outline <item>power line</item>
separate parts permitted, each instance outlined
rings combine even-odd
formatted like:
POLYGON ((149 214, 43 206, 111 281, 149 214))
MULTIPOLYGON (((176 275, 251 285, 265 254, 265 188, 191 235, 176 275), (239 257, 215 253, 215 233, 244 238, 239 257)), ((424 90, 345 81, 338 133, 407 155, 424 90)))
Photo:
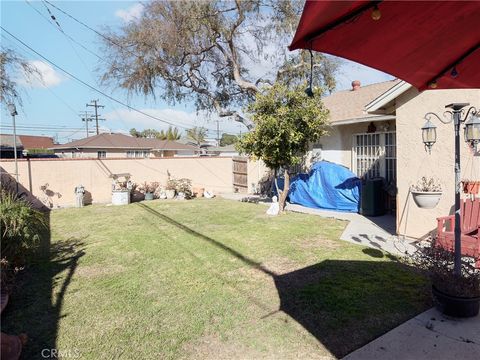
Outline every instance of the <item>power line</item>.
MULTIPOLYGON (((50 15, 51 19, 54 21, 57 26, 56 27, 50 22, 51 21, 42 15, 36 8, 29 4, 33 9, 45 19, 46 19, 48 23, 61 32, 67 39, 75 54, 82 64, 90 76, 90 80, 95 81, 91 75, 91 73, 83 59, 77 51, 73 45, 72 41, 79 45, 84 49, 95 56, 103 62, 108 63, 107 61, 97 54, 84 46, 79 42, 65 32, 60 24, 58 20, 53 14, 48 7, 44 1, 43 4, 47 10, 50 15)), ((123 124, 126 128, 128 127, 114 106, 112 106, 113 110, 116 114, 118 118, 123 124)), ((97 135, 98 133, 98 120, 97 122, 97 135)), ((88 127, 88 122, 86 122, 86 126, 88 127)), ((112 105, 112 101, 108 99, 112 105)), ((28 0, 24 0, 28 3, 28 0)), ((88 136, 88 130, 87 132, 87 138, 88 136)))
MULTIPOLYGON (((138 113, 155 120, 175 127, 179 127, 185 129, 189 129, 189 127, 173 123, 162 119, 135 108, 111 96, 91 85, 82 80, 47 58, 35 50, 20 39, 11 33, 2 26, 0 24, 0 29, 1 29, 14 39, 43 59, 49 63, 75 80, 94 91, 127 108, 138 113)), ((208 129, 214 131, 216 130, 208 129)))
POLYGON ((50 15, 51 20, 53 20, 57 26, 53 25, 49 18, 47 17, 31 4, 29 0, 25 0, 26 3, 43 18, 51 25, 57 29, 66 37, 70 40, 74 42, 78 45, 82 47, 84 50, 97 57, 98 59, 103 60, 100 56, 92 51, 82 44, 66 33, 60 25, 58 21, 55 17, 50 11, 48 7, 44 4, 47 10, 50 15))
POLYGON ((137 55, 128 49, 127 49, 122 45, 110 38, 110 37, 106 36, 78 19, 68 13, 52 3, 47 0, 44 0, 45 3, 47 3, 56 9, 72 19, 83 26, 92 31, 109 42, 119 47, 128 52, 134 56, 137 57, 137 55))
MULTIPOLYGON (((115 41, 111 38, 103 34, 86 24, 80 20, 59 7, 47 0, 42 0, 49 13, 51 14, 50 10, 46 4, 48 4, 70 18, 81 25, 88 29, 92 31, 112 44, 122 49, 127 52, 131 55, 137 59, 138 55, 121 44, 115 41)), ((103 58, 101 56, 86 48, 73 39, 75 42, 104 62, 108 64, 109 62, 103 58)), ((124 123, 121 117, 118 113, 115 108, 113 108, 115 112, 119 118, 123 123, 126 127, 125 121, 124 123)), ((57 19, 54 19, 61 31, 67 36, 63 30, 62 30, 60 25, 57 19)), ((214 131, 216 130, 210 129, 206 129, 209 131, 214 131)), ((188 129, 188 127, 183 127, 184 129, 188 129)), ((80 58, 78 54, 76 55, 80 58)), ((84 61, 80 59, 83 62, 84 61)))

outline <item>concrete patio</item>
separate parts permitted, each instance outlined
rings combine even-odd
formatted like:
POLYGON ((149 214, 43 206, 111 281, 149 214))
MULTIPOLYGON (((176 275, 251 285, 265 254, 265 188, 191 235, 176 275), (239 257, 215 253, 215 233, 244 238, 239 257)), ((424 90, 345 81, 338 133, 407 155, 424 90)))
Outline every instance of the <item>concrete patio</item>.
POLYGON ((480 358, 480 315, 473 318, 461 319, 453 318, 442 315, 434 307, 402 324, 389 332, 343 358, 345 360, 416 360, 439 359, 476 360, 480 358))

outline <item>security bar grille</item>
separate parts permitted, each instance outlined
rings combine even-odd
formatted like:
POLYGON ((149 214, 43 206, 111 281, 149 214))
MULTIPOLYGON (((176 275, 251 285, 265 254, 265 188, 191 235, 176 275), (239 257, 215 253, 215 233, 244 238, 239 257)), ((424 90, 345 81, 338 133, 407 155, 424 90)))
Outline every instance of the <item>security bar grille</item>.
POLYGON ((386 132, 384 133, 368 133, 354 134, 354 144, 352 154, 352 161, 355 173, 360 177, 367 178, 384 177, 389 182, 396 182, 396 136, 395 132, 386 132))

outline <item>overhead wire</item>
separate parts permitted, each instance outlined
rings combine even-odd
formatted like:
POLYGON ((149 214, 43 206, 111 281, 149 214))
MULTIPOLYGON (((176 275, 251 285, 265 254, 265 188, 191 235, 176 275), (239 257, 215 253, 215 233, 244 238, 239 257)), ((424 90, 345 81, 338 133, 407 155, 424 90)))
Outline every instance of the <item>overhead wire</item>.
MULTIPOLYGON (((65 36, 76 56, 80 61, 93 82, 96 82, 92 75, 90 70, 82 57, 76 50, 72 42, 72 41, 81 46, 85 49, 90 53, 94 55, 99 59, 105 62, 107 61, 94 52, 88 49, 82 45, 66 33, 60 24, 58 20, 53 14, 50 10, 46 2, 42 2, 50 15, 51 19, 54 21, 57 26, 55 28, 61 32, 65 36)), ((114 105, 112 107, 113 110, 117 116, 117 117, 123 124, 127 129, 128 127, 127 125, 116 109, 114 105)), ((114 104, 107 98, 111 105, 114 104)), ((52 23, 49 21, 50 25, 52 23)), ((27 1, 29 0, 24 0, 27 1)))
MULTIPOLYGON (((127 52, 134 57, 137 58, 138 54, 135 53, 121 44, 109 37, 101 33, 83 22, 74 16, 47 0, 42 0, 44 4, 48 4, 81 25, 90 30, 101 37, 106 40, 110 43, 122 49, 127 52)), ((216 129, 209 129, 204 126, 201 126, 206 128, 209 131, 216 133, 216 129)), ((106 62, 106 60, 102 58, 97 54, 94 55, 101 58, 101 60, 106 62)), ((206 119, 204 119, 205 124, 206 119)))
MULTIPOLYGON (((179 127, 185 129, 189 129, 190 127, 174 123, 149 114, 111 96, 91 85, 86 82, 65 69, 43 55, 34 49, 2 26, 0 24, 0 29, 1 29, 10 36, 25 47, 46 61, 50 64, 81 84, 100 94, 121 105, 133 111, 155 120, 175 127, 179 127)), ((208 129, 213 131, 213 129, 208 129)))

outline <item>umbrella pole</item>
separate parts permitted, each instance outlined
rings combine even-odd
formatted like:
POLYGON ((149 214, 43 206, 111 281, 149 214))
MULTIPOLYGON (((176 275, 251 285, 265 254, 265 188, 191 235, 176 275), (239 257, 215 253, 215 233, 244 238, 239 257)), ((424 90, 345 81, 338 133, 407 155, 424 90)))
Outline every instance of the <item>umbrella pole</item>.
POLYGON ((454 253, 454 274, 461 277, 461 232, 460 209, 460 172, 461 174, 460 165, 460 137, 461 109, 453 108, 453 118, 455 138, 455 208, 455 221, 454 238, 455 242, 454 253))

